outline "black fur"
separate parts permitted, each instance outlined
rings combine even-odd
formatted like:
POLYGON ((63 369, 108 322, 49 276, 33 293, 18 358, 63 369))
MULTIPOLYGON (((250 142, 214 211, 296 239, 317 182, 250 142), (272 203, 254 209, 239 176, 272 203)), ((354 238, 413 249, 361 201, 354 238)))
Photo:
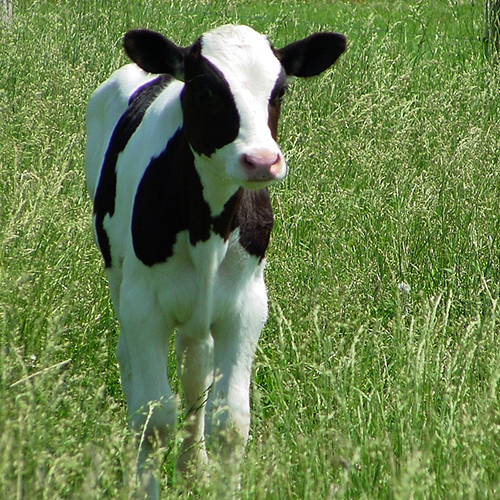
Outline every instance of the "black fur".
POLYGON ((185 86, 181 95, 185 131, 189 141, 196 153, 210 157, 216 150, 233 141, 238 135, 240 124, 239 114, 227 81, 221 72, 205 58, 200 53, 201 42, 198 41, 191 50, 185 61, 185 86))
POLYGON ((346 38, 340 34, 328 32, 319 32, 292 43, 274 52, 289 76, 308 77, 317 75, 329 68, 340 56, 346 49, 346 38))
POLYGON ((178 79, 183 80, 184 63, 184 57, 188 50, 187 48, 179 47, 159 33, 149 30, 131 30, 125 34, 123 43, 125 51, 130 58, 134 62, 145 71, 155 74, 168 74, 178 79))

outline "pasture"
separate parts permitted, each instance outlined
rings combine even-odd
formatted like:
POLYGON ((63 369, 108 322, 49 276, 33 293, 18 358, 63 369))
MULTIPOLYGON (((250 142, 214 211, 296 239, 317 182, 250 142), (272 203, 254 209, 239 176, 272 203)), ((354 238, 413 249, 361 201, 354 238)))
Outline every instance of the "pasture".
MULTIPOLYGON (((247 24, 267 35, 277 47, 318 30, 335 30, 348 36, 348 50, 335 67, 319 78, 293 82, 283 104, 279 142, 288 161, 289 176, 271 190, 275 219, 266 274, 271 312, 257 351, 252 384, 252 427, 242 471, 241 499, 360 499, 497 498, 500 494, 500 328, 499 324, 500 238, 500 66, 496 57, 486 57, 483 44, 484 2, 468 0, 402 1, 251 0, 37 1, 15 0, 11 24, 0 23, 0 499, 130 499, 135 489, 134 448, 128 430, 115 353, 118 326, 112 310, 101 259, 91 237, 91 207, 83 177, 85 105, 92 91, 126 60, 121 47, 122 35, 130 28, 146 27, 160 31, 181 45, 191 44, 200 33, 223 23, 247 24)), ((173 458, 179 450, 177 445, 162 451, 164 498, 221 498, 220 483, 201 485, 191 494, 173 472, 173 458)))

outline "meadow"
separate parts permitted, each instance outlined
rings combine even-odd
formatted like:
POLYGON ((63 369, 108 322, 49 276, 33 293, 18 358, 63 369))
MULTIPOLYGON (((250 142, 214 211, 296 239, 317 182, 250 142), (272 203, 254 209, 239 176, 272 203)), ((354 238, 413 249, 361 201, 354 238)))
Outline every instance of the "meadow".
MULTIPOLYGON (((292 83, 283 107, 279 141, 290 165, 287 179, 270 190, 276 218, 266 272, 271 310, 256 357, 252 387, 252 428, 242 472, 241 499, 492 499, 500 497, 500 329, 499 306, 500 250, 500 63, 493 53, 487 58, 483 45, 484 1, 463 0, 300 0, 170 0, 85 0, 15 0, 11 24, 0 22, 0 499, 130 499, 135 490, 133 442, 127 430, 126 412, 115 354, 118 327, 111 306, 101 259, 90 234, 91 207, 83 176, 85 104, 93 90, 126 60, 120 41, 127 28, 148 27, 162 32, 181 45, 188 45, 207 29, 226 23, 248 24, 267 35, 277 47, 318 30, 335 30, 348 36, 348 51, 331 70, 317 78, 292 83)), ((163 498, 222 498, 216 483, 189 493, 172 469, 179 443, 163 451, 163 498)))

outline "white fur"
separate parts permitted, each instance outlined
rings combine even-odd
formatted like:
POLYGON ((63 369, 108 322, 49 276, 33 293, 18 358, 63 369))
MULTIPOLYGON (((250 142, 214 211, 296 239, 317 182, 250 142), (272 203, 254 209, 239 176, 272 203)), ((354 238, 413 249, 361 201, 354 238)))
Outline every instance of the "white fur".
MULTIPOLYGON (((117 165, 117 193, 114 216, 104 218, 104 228, 109 237, 113 266, 107 270, 112 299, 121 327, 117 351, 123 388, 127 401, 131 426, 139 431, 145 431, 146 439, 141 445, 139 460, 144 485, 150 498, 158 498, 158 483, 151 477, 153 469, 146 464, 152 449, 149 439, 157 433, 161 444, 167 444, 176 425, 177 401, 169 385, 167 369, 167 355, 170 336, 177 329, 178 370, 185 395, 188 433, 178 465, 183 470, 194 460, 207 460, 204 439, 205 433, 214 451, 231 463, 237 463, 247 438, 250 420, 249 397, 250 374, 257 341, 267 316, 267 297, 263 277, 264 263, 247 253, 238 243, 238 230, 234 231, 226 242, 216 234, 194 246, 190 245, 187 230, 178 234, 173 255, 166 262, 148 267, 138 260, 133 249, 130 229, 134 197, 149 161, 160 153, 182 123, 179 95, 184 83, 176 81, 167 87, 148 109, 140 125, 119 157, 117 165), (204 412, 206 393, 213 383, 207 406, 206 430, 204 412), (153 403, 157 403, 148 416, 148 410, 153 403)), ((220 149, 210 158, 196 156, 195 163, 204 187, 204 196, 215 216, 221 212, 224 204, 245 180, 239 161, 240 156, 257 148, 265 148, 279 155, 283 166, 278 178, 284 177, 286 170, 284 159, 267 126, 267 106, 270 94, 281 69, 265 37, 246 27, 224 27, 203 36, 202 53, 224 73, 234 95, 241 119, 241 130, 236 140, 220 149)), ((88 138, 85 161, 88 192, 94 198, 106 149, 116 123, 127 107, 128 99, 139 86, 154 78, 134 65, 128 65, 114 73, 94 94, 89 102, 87 116, 88 138)))

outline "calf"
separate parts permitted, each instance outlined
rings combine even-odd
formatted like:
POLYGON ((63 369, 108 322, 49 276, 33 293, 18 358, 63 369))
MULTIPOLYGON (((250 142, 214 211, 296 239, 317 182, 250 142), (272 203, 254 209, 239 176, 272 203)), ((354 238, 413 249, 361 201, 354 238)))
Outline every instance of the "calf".
POLYGON ((239 461, 250 429, 249 392, 251 369, 257 341, 267 316, 267 296, 263 277, 265 253, 274 219, 266 186, 285 177, 286 164, 276 141, 281 101, 291 77, 315 76, 330 67, 343 52, 347 43, 341 34, 320 32, 276 50, 264 36, 245 26, 224 26, 204 34, 192 45, 182 49, 159 34, 148 30, 136 30, 126 33, 123 47, 134 63, 117 70, 90 98, 87 113, 86 181, 94 206, 94 236, 104 259, 112 300, 121 327, 117 350, 123 389, 126 397, 131 427, 142 432, 139 454, 139 472, 151 498, 158 498, 158 486, 146 462, 154 443, 166 444, 176 425, 177 401, 168 382, 167 357, 170 336, 176 330, 177 369, 185 397, 187 431, 177 466, 183 471, 195 460, 206 461, 205 436, 214 454, 231 465, 239 461))

